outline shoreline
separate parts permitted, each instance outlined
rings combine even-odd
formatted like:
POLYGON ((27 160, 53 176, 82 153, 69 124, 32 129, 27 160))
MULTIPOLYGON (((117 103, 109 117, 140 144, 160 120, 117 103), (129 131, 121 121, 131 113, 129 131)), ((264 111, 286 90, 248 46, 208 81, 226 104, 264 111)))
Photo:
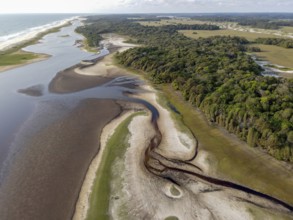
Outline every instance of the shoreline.
POLYGON ((8 71, 13 69, 18 68, 31 64, 43 61, 48 59, 52 56, 47 54, 36 53, 28 52, 30 54, 36 55, 37 57, 30 60, 27 60, 26 62, 18 64, 2 66, 0 66, 0 75, 3 72, 8 71))
POLYGON ((82 185, 79 195, 78 199, 77 199, 75 211, 72 219, 75 220, 79 220, 86 219, 89 208, 89 203, 92 190, 92 188, 96 179, 96 174, 98 171, 103 158, 104 152, 107 145, 107 142, 109 139, 114 133, 117 127, 130 116, 135 112, 133 111, 125 111, 125 112, 118 116, 107 124, 103 129, 100 136, 100 149, 93 159, 89 167, 82 185))
MULTIPOLYGON (((103 129, 100 138, 100 148, 99 152, 95 155, 90 165, 89 166, 82 184, 76 204, 75 211, 72 220, 79 220, 86 219, 90 206, 90 200, 92 189, 96 179, 96 174, 98 171, 102 162, 105 149, 107 145, 107 142, 115 132, 119 125, 136 112, 133 106, 131 110, 125 110, 118 116, 107 124, 103 129)), ((132 46, 131 44, 127 44, 123 43, 123 38, 118 37, 114 35, 115 40, 110 43, 107 39, 103 41, 103 44, 109 46, 114 45, 114 50, 108 49, 112 52, 98 60, 93 64, 89 66, 78 65, 71 68, 70 75, 85 77, 91 76, 92 77, 100 77, 113 79, 115 77, 121 76, 127 72, 123 71, 117 71, 116 65, 113 69, 113 55, 116 49, 120 52, 132 46)))
POLYGON ((27 47, 31 45, 37 44, 42 38, 49 34, 60 31, 61 29, 62 28, 67 26, 72 25, 71 21, 73 21, 80 18, 78 17, 72 17, 74 18, 70 18, 59 21, 53 22, 54 23, 58 22, 58 23, 38 32, 32 33, 27 33, 27 36, 23 37, 21 38, 23 39, 13 39, 9 40, 12 41, 5 44, 7 45, 3 45, 2 46, 0 42, 0 53, 3 55, 9 55, 22 54, 33 55, 37 57, 35 58, 29 59, 24 62, 19 61, 14 64, 0 66, 0 73, 17 68, 48 59, 52 56, 51 55, 39 53, 36 53, 24 50, 27 47))
POLYGON ((41 26, 35 27, 34 28, 34 29, 39 28, 40 30, 28 32, 21 37, 15 38, 8 40, 4 43, 0 41, 0 52, 4 52, 7 51, 12 50, 15 48, 22 48, 26 46, 31 44, 31 42, 35 42, 39 40, 44 36, 50 33, 58 31, 61 28, 70 25, 72 21, 73 21, 80 18, 75 16, 70 18, 65 19, 53 22, 41 26), (49 26, 50 27, 45 27, 45 26, 49 26))

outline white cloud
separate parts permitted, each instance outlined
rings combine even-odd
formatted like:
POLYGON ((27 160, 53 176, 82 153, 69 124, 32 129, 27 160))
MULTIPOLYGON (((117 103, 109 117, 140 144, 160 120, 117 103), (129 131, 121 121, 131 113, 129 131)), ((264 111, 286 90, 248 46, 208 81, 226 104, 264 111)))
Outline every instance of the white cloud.
POLYGON ((100 13, 115 12, 120 12, 124 13, 129 12, 191 12, 227 12, 232 11, 236 12, 247 11, 280 11, 293 12, 293 0, 6 0, 1 2, 0 13, 11 13, 28 12, 32 13, 51 12, 96 12, 100 13))

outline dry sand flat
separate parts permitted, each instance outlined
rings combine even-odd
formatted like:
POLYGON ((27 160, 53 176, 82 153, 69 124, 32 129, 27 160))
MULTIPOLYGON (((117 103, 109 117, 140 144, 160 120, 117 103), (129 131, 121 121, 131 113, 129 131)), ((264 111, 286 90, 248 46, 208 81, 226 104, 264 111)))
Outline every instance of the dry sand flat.
MULTIPOLYGON (((125 170, 123 174, 123 188, 122 193, 118 196, 123 199, 119 201, 112 200, 112 215, 119 219, 119 209, 123 204, 128 206, 129 219, 164 219, 170 216, 175 216, 180 219, 253 219, 253 214, 247 210, 250 202, 277 212, 286 212, 284 208, 261 198, 253 196, 243 192, 228 188, 215 185, 188 175, 184 175, 176 173, 169 173, 169 176, 176 180, 179 186, 173 184, 163 178, 160 178, 148 172, 144 165, 145 151, 155 133, 150 116, 136 116, 128 127, 131 134, 129 141, 130 146, 126 153, 124 162, 125 170)), ((190 156, 194 152, 183 149, 189 144, 191 149, 194 143, 188 136, 183 139, 170 139, 174 142, 163 140, 171 135, 180 137, 182 135, 175 127, 169 112, 158 104, 156 100, 156 94, 154 90, 153 92, 140 95, 141 98, 150 102, 159 110, 160 116, 158 124, 160 130, 169 130, 166 132, 162 132, 163 137, 158 151, 172 158, 177 150, 176 159, 183 161, 190 156), (172 145, 176 145, 175 149, 172 145)), ((270 218, 270 213, 261 210, 263 218, 270 218)), ((207 166, 202 158, 196 164, 207 166)))
MULTIPOLYGON (((113 60, 113 53, 100 60, 95 64, 89 67, 83 68, 78 67, 74 69, 75 72, 81 75, 86 76, 93 76, 112 77, 116 77, 122 75, 128 75, 130 74, 126 71, 120 68, 118 68, 114 65, 113 60)), ((111 50, 111 48, 120 51, 118 52, 122 52, 132 47, 138 46, 132 44, 124 43, 124 38, 114 34, 108 34, 103 36, 103 37, 107 38, 100 43, 104 45, 111 50)))

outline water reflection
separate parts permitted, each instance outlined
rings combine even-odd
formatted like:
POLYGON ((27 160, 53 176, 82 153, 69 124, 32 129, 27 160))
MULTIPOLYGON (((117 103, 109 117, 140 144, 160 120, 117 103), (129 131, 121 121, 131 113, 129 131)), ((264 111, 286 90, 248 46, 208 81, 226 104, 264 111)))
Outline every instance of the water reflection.
POLYGON ((44 88, 42 92, 45 99, 49 99, 49 97, 45 98, 46 95, 49 95, 48 90, 48 85, 53 77, 60 71, 69 67, 85 59, 93 59, 107 54, 108 50, 102 50, 99 55, 83 51, 75 45, 75 42, 84 38, 73 30, 82 23, 78 20, 75 20, 71 26, 62 28, 60 32, 47 35, 37 44, 30 46, 24 49, 31 52, 48 54, 52 56, 49 59, 0 73, 0 99, 1 103, 0 110, 0 167, 2 171, 3 163, 7 156, 8 156, 9 148, 15 138, 15 134, 19 131, 23 123, 33 111, 34 108, 39 105, 39 102, 43 102, 44 100, 18 93, 18 90, 35 85, 39 85, 44 88))

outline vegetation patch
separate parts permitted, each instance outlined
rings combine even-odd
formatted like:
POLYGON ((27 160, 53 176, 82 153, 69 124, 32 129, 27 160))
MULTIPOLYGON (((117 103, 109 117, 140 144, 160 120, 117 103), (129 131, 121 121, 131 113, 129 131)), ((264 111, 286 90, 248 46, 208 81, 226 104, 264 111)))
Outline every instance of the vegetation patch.
POLYGON ((128 128, 129 123, 131 122, 132 118, 142 113, 135 113, 120 124, 116 129, 114 133, 110 138, 107 143, 106 147, 103 153, 103 157, 96 175, 95 181, 92 190, 90 198, 90 204, 89 209, 87 215, 87 220, 94 220, 98 219, 101 220, 105 220, 110 219, 109 212, 108 214, 109 208, 110 197, 111 189, 111 179, 113 178, 111 170, 114 160, 119 157, 123 157, 128 146, 127 137, 129 133, 128 128))
POLYGON ((146 72, 153 83, 168 83, 181 92, 186 100, 196 107, 200 108, 210 122, 215 123, 225 128, 253 147, 261 147, 276 158, 287 161, 293 161, 293 149, 290 133, 293 129, 293 116, 292 81, 270 77, 261 76, 262 68, 247 54, 250 42, 242 37, 216 36, 194 40, 186 37, 177 32, 182 29, 189 30, 212 30, 217 28, 212 25, 202 24, 188 24, 169 25, 157 27, 143 26, 128 19, 107 17, 97 17, 90 21, 90 25, 84 27, 85 34, 96 33, 115 32, 121 34, 127 34, 145 47, 138 47, 130 49, 122 53, 118 53, 116 57, 121 65, 140 71, 146 72))
POLYGON ((183 122, 195 135, 200 144, 200 147, 209 153, 213 159, 211 163, 220 177, 226 178, 262 192, 274 196, 290 203, 293 203, 293 200, 291 194, 293 193, 292 184, 289 173, 279 170, 279 165, 270 160, 270 166, 267 165, 268 158, 264 157, 264 155, 255 154, 254 149, 243 150, 247 147, 244 143, 233 141, 233 138, 228 136, 218 128, 208 122, 200 111, 193 108, 190 103, 187 103, 179 92, 174 91, 170 85, 162 85, 161 88, 165 96, 181 113, 181 119, 183 122))
POLYGON ((280 47, 273 45, 268 45, 256 44, 251 45, 257 47, 261 49, 261 52, 256 52, 254 53, 255 55, 263 60, 266 60, 273 64, 275 64, 283 66, 289 68, 293 68, 293 49, 288 49, 280 47))
POLYGON ((257 38, 255 41, 255 43, 267 45, 274 45, 286 48, 293 48, 293 41, 292 39, 276 38, 257 38))
POLYGON ((170 216, 164 219, 167 220, 178 220, 180 219, 175 216, 170 216))
POLYGON ((20 52, 17 52, 9 54, 1 54, 0 57, 0 66, 10 66, 14 65, 23 64, 31 60, 35 59, 39 57, 37 54, 22 51, 18 51, 20 52))
POLYGON ((250 41, 254 41, 258 38, 263 38, 274 37, 278 38, 277 36, 269 34, 261 33, 256 33, 248 32, 233 30, 226 29, 222 29, 220 30, 211 31, 205 30, 200 30, 196 31, 196 35, 193 31, 187 30, 180 30, 180 34, 181 33, 188 37, 195 39, 197 39, 201 37, 204 38, 215 36, 228 36, 243 37, 249 40, 250 41))
POLYGON ((180 196, 181 194, 179 190, 173 185, 172 185, 170 189, 171 194, 174 196, 180 196))
POLYGON ((11 48, 1 51, 0 52, 0 65, 1 67, 14 66, 24 64, 39 58, 44 57, 44 55, 43 54, 39 54, 28 52, 26 52, 22 50, 21 49, 30 45, 35 44, 42 38, 46 35, 52 33, 58 32, 62 27, 68 26, 71 24, 69 23, 66 24, 59 27, 53 28, 38 35, 34 38, 16 45, 11 48))

